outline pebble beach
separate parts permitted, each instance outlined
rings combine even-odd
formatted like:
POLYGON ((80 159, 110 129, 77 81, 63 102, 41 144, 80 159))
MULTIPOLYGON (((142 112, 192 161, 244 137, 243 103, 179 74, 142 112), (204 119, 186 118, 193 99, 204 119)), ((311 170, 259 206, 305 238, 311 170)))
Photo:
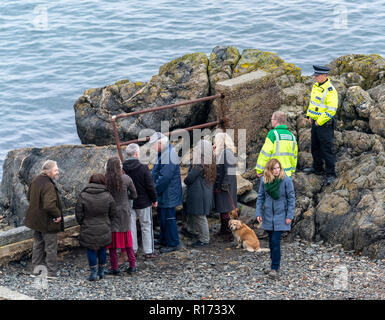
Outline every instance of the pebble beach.
MULTIPOLYGON (((258 300, 385 300, 385 260, 371 260, 365 256, 359 256, 343 250, 340 245, 329 245, 321 242, 311 243, 298 239, 289 242, 283 239, 281 267, 279 279, 271 279, 263 272, 270 267, 269 252, 248 252, 242 249, 237 249, 234 243, 224 242, 219 238, 212 237, 210 246, 197 249, 189 248, 189 239, 182 239, 181 250, 161 255, 156 260, 145 261, 141 252, 137 253, 137 272, 132 275, 125 273, 126 265, 121 266, 121 274, 117 276, 108 276, 104 279, 94 282, 85 280, 89 273, 84 249, 80 248, 58 254, 60 275, 57 279, 48 281, 45 288, 39 286, 35 279, 30 276, 31 265, 29 259, 11 263, 0 267, 0 285, 35 299, 44 300, 258 300)), ((261 247, 268 247, 266 239, 261 239, 261 247)))

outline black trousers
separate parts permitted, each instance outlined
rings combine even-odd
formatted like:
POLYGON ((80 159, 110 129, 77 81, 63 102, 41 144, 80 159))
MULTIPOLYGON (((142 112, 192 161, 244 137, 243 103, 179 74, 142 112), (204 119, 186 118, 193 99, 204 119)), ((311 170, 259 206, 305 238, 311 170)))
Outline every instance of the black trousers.
POLYGON ((313 122, 311 132, 311 151, 313 159, 313 168, 317 171, 323 171, 323 166, 325 163, 325 173, 328 175, 336 175, 335 170, 334 138, 334 129, 332 119, 322 126, 316 126, 313 122))

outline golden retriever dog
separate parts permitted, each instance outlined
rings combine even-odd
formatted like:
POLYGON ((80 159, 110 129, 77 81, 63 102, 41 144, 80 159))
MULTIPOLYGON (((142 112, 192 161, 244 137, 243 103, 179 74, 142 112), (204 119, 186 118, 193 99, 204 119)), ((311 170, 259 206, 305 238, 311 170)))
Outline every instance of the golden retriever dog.
POLYGON ((235 239, 236 239, 238 244, 237 248, 243 247, 246 250, 250 252, 259 251, 269 251, 269 249, 260 249, 260 243, 254 231, 244 223, 240 220, 230 219, 229 222, 229 227, 231 230, 235 239))

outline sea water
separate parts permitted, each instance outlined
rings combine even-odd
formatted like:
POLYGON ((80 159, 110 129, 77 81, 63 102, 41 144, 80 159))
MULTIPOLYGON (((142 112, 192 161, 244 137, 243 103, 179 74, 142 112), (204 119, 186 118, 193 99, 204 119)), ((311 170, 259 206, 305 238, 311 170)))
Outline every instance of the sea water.
POLYGON ((367 54, 376 53, 385 57, 385 3, 380 0, 362 2, 357 0, 303 1, 255 1, 251 0, 227 1, 196 0, 192 1, 134 1, 124 0, 64 1, 0 0, 0 178, 2 174, 2 165, 8 151, 19 148, 51 146, 63 144, 79 144, 74 115, 73 104, 85 89, 104 86, 122 79, 134 81, 147 81, 157 73, 161 65, 189 53, 202 52, 208 55, 216 45, 235 45, 239 51, 250 48, 277 53, 281 58, 300 67, 305 75, 312 73, 312 64, 327 64, 334 58, 347 54, 358 53, 367 54))

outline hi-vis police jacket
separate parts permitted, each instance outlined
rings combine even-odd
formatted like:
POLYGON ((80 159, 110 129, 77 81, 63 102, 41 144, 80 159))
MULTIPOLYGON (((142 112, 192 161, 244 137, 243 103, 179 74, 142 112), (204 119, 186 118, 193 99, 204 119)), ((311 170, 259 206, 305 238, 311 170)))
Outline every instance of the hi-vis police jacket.
POLYGON ((271 130, 270 130, 267 136, 264 144, 259 154, 257 162, 255 169, 258 174, 263 173, 266 164, 271 158, 275 158, 279 161, 287 176, 291 176, 295 172, 297 164, 298 145, 297 145, 295 136, 289 131, 286 125, 280 125, 271 130))
POLYGON ((338 94, 336 90, 332 84, 329 77, 326 82, 321 85, 317 82, 313 85, 311 93, 310 102, 306 115, 316 121, 319 126, 322 126, 334 116, 337 110, 338 106, 338 94))

